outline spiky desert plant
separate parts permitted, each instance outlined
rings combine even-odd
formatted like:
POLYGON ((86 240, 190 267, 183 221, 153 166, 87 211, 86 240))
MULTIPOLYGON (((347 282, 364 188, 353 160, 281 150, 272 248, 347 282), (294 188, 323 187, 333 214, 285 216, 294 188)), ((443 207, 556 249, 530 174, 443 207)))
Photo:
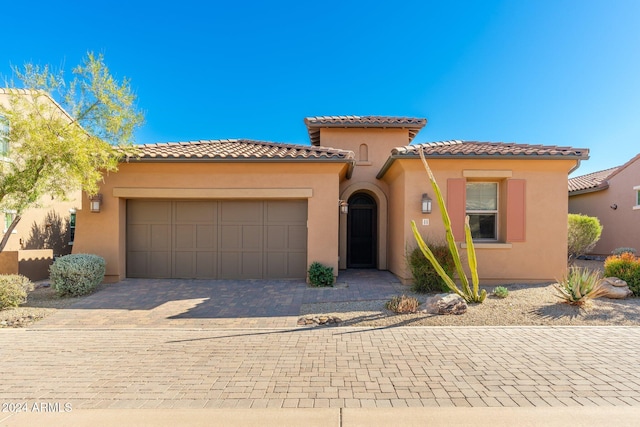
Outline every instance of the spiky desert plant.
POLYGON ((403 295, 401 296, 395 296, 385 303, 385 308, 396 313, 415 313, 419 305, 419 302, 416 298, 403 295))
POLYGON ((442 194, 434 176, 425 158, 422 150, 419 150, 419 154, 427 173, 437 199, 446 233, 446 239, 451 253, 453 257, 455 267, 463 289, 458 288, 454 280, 445 272, 428 246, 424 241, 418 231, 415 221, 411 221, 412 230, 418 246, 451 291, 456 293, 468 302, 476 302, 480 303, 484 301, 487 295, 486 290, 479 291, 479 280, 477 270, 477 261, 473 242, 469 225, 469 217, 466 216, 464 229, 467 248, 467 255, 469 267, 472 277, 472 288, 470 287, 469 282, 462 266, 461 258, 452 231, 450 218, 443 199, 442 194))
POLYGON ((565 277, 554 286, 558 292, 557 296, 568 304, 581 306, 591 299, 597 298, 605 294, 605 290, 601 283, 602 276, 600 272, 596 270, 592 271, 588 269, 572 266, 565 277))

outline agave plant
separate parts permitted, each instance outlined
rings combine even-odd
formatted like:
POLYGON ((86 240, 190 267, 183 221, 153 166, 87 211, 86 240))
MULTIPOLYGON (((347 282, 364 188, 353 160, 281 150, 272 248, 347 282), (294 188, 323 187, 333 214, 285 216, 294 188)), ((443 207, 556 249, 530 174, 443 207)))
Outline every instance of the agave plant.
POLYGON ((470 287, 469 282, 463 268, 459 252, 452 232, 451 223, 440 189, 422 151, 423 150, 419 150, 420 157, 427 172, 432 186, 437 199, 446 233, 446 239, 453 258, 456 270, 463 289, 458 288, 455 282, 445 271, 440 265, 432 252, 419 233, 416 226, 415 221, 411 221, 411 225, 414 236, 419 247, 425 256, 431 263, 438 274, 443 280, 445 284, 451 291, 456 293, 468 302, 476 302, 480 303, 484 301, 487 295, 486 290, 479 291, 479 280, 477 270, 477 261, 473 242, 469 225, 469 216, 466 217, 464 229, 467 248, 467 255, 469 267, 472 277, 472 287, 470 287))
POLYGON ((565 277, 554 286, 558 293, 557 296, 566 303, 579 306, 584 304, 591 299, 595 299, 605 294, 605 290, 601 284, 601 273, 598 271, 592 271, 588 269, 572 266, 565 277))

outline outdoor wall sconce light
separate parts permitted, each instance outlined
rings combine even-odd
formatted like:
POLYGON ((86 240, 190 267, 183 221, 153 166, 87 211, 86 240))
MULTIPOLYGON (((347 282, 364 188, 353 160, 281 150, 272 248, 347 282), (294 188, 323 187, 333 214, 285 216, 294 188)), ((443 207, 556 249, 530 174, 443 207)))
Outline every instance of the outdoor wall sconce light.
POLYGON ((609 207, 614 210, 617 210, 618 207, 617 204, 613 203, 615 204, 613 204, 609 207))
POLYGON ((339 205, 340 213, 343 214, 348 214, 348 204, 347 202, 343 200, 339 200, 339 205))
POLYGON ((90 211, 93 213, 99 213, 101 208, 102 200, 102 194, 96 194, 90 198, 90 211))
POLYGON ((421 206, 421 210, 423 214, 430 214, 432 210, 432 199, 430 198, 429 197, 427 193, 423 193, 425 194, 422 194, 421 206))

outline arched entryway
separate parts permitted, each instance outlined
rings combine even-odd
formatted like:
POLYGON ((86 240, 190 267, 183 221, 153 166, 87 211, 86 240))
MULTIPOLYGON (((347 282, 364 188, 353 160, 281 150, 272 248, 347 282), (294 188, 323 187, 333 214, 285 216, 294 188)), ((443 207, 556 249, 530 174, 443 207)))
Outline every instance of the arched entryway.
POLYGON ((366 193, 355 193, 348 199, 349 211, 347 215, 347 268, 377 268, 377 205, 375 199, 366 193))

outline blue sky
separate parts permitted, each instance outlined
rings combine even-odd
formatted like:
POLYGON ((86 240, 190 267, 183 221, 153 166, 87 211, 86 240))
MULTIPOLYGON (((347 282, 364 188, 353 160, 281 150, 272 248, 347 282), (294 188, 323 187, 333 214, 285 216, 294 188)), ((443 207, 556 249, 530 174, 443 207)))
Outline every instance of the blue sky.
POLYGON ((425 142, 455 139, 570 146, 590 149, 592 159, 585 161, 573 176, 621 165, 640 151, 640 0, 511 0, 378 2, 374 1, 206 1, 184 0, 177 2, 118 0, 107 2, 67 0, 63 4, 34 0, 25 5, 10 1, 2 7, 4 43, 0 53, 0 76, 11 76, 10 65, 47 64, 70 71, 90 51, 103 53, 113 75, 129 78, 147 121, 136 137, 139 143, 228 138, 244 138, 304 144, 310 143, 302 118, 319 115, 383 115, 425 117, 429 122, 414 141, 425 142))

